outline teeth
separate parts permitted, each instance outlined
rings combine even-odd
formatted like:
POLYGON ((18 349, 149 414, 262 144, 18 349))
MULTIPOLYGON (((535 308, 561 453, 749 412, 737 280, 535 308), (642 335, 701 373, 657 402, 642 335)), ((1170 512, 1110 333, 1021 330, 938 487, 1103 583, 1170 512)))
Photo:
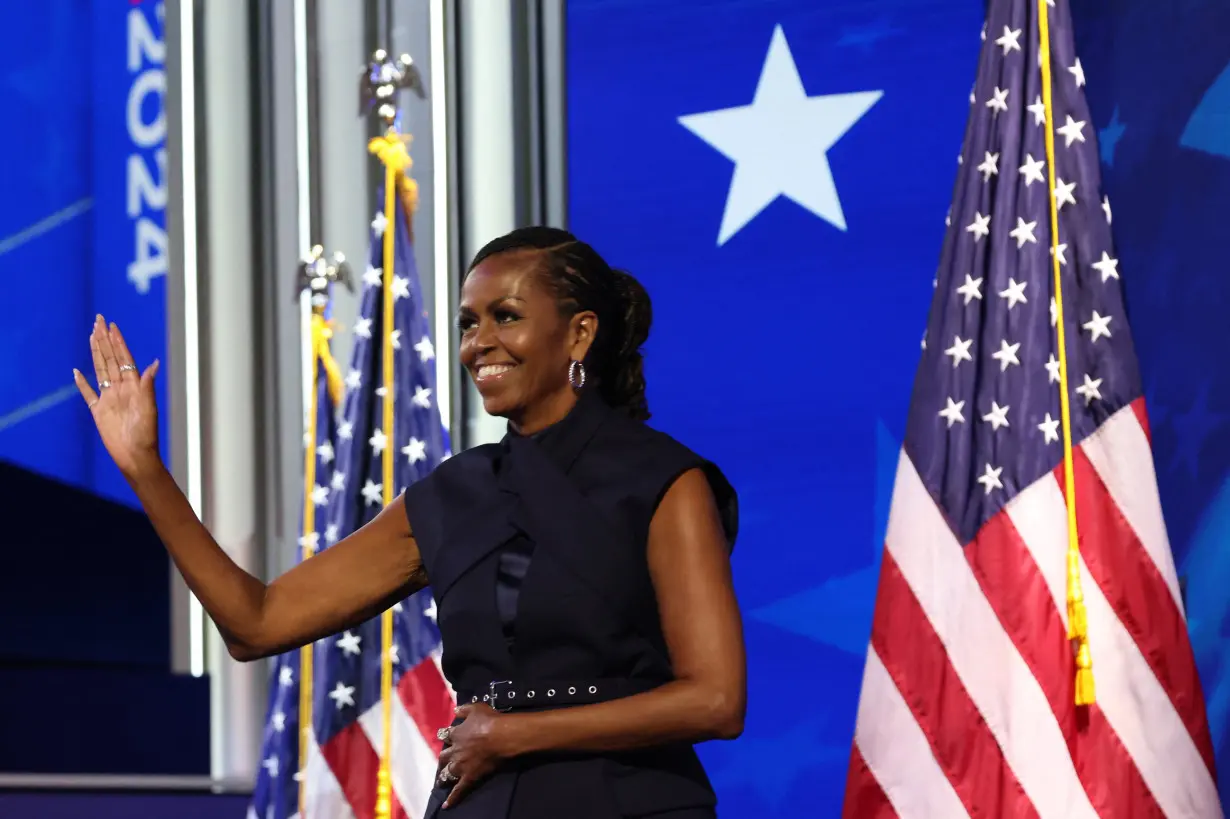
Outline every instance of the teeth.
POLYGON ((512 369, 514 365, 500 364, 493 365, 485 365, 479 368, 478 373, 478 378, 486 378, 496 376, 512 369))

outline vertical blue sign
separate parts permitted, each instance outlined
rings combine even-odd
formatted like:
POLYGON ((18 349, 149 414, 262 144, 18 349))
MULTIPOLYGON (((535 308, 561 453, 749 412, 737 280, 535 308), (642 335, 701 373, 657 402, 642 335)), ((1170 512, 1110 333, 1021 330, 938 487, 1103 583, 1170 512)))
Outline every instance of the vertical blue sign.
MULTIPOLYGON (((94 200, 91 292, 93 309, 120 325, 140 368, 166 356, 166 276, 168 269, 166 210, 168 201, 166 40, 164 34, 165 4, 151 0, 127 3, 93 2, 92 70, 94 122, 92 131, 94 200)), ((133 503, 132 495, 96 436, 91 439, 95 454, 84 481, 102 496, 133 503)), ((166 368, 158 379, 158 403, 163 410, 159 429, 164 458, 167 450, 166 368)), ((88 316, 81 328, 83 342, 88 330, 88 316)))

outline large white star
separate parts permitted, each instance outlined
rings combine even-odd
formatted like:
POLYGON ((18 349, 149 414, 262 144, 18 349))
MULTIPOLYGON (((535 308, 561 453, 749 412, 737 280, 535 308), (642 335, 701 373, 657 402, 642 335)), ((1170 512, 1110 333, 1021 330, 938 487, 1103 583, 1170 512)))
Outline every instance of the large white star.
POLYGON ((735 163, 717 242, 723 245, 779 196, 785 196, 843 231, 848 228, 826 153, 883 95, 882 90, 811 96, 807 95, 780 24, 775 28, 752 104, 688 115, 678 118, 681 124, 735 163))

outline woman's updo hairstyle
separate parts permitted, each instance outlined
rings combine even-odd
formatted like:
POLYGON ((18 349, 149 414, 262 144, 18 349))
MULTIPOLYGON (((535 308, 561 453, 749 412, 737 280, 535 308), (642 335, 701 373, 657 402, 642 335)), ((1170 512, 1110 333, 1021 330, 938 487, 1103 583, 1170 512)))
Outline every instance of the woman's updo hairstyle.
POLYGON ((640 283, 630 273, 612 268, 593 248, 565 230, 537 226, 517 229, 488 243, 475 256, 466 273, 494 254, 516 251, 538 251, 541 275, 556 294, 562 315, 569 317, 581 311, 592 311, 598 316, 599 324, 597 335, 583 363, 600 394, 610 406, 623 411, 636 420, 647 420, 650 416, 646 401, 641 346, 648 338, 652 317, 650 298, 640 283))

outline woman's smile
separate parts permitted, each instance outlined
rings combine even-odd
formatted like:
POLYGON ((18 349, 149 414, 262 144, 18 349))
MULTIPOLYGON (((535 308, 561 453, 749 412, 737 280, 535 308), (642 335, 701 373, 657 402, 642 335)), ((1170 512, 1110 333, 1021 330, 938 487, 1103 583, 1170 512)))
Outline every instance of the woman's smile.
POLYGON ((474 373, 475 380, 478 385, 491 384, 499 381, 517 366, 511 363, 490 363, 488 364, 483 364, 475 368, 474 373))

